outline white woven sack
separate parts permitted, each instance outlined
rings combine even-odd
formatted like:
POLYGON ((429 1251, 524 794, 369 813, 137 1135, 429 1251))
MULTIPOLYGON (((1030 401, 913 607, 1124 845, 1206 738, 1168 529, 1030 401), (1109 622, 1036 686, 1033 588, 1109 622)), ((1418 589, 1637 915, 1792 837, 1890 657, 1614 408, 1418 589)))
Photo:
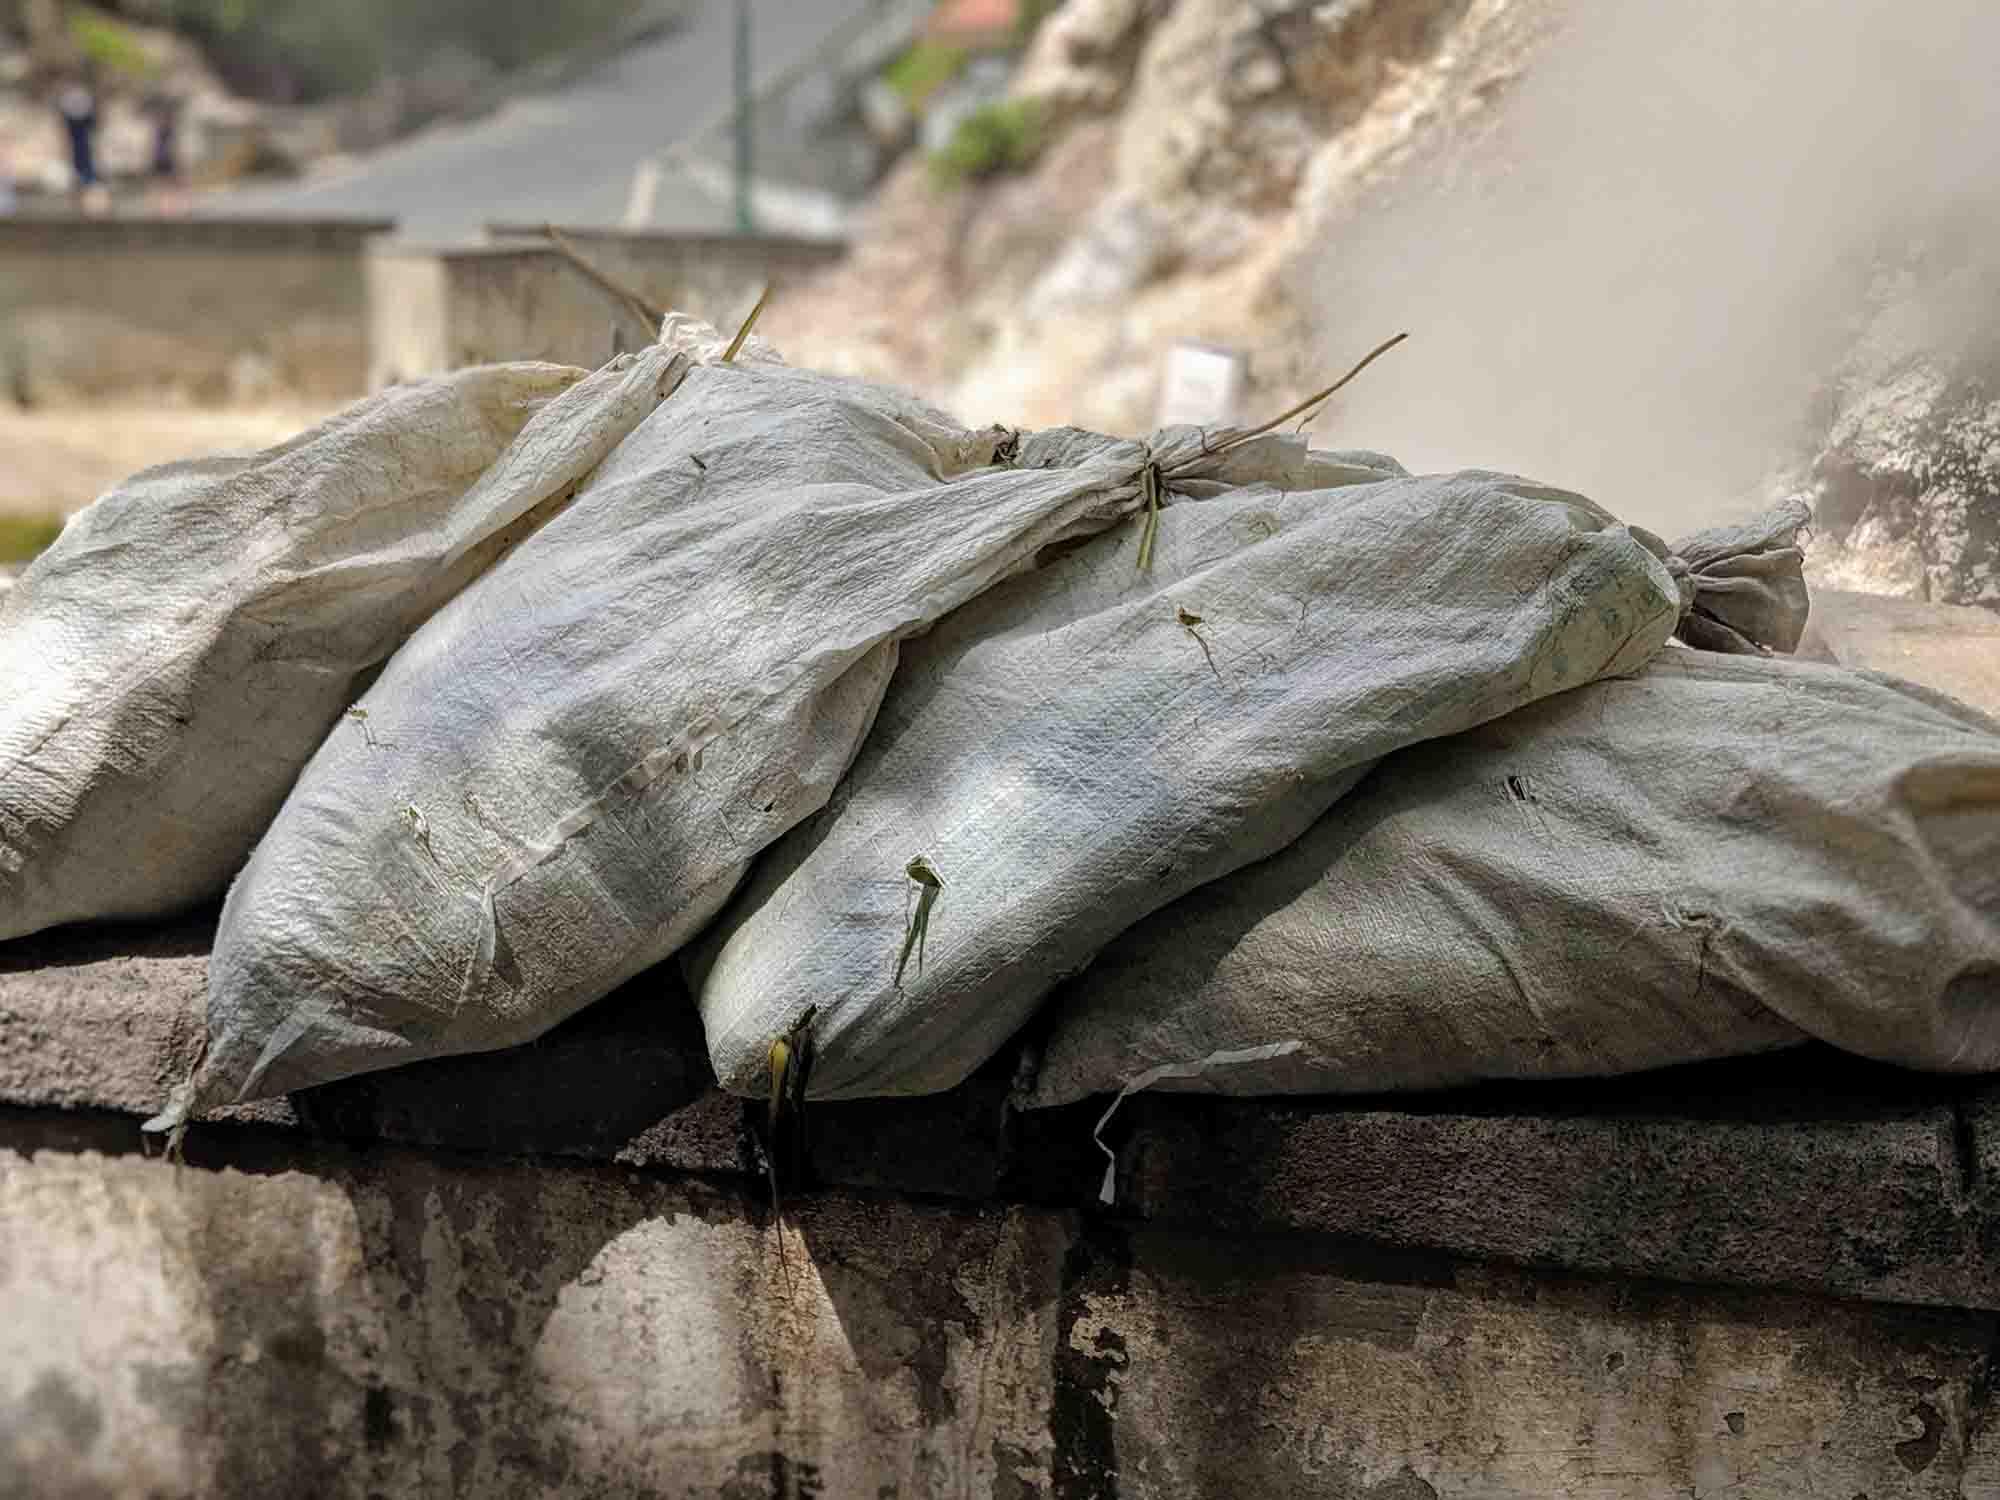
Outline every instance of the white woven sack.
POLYGON ((535 363, 481 367, 365 399, 286 443, 258 453, 173 464, 140 473, 76 516, 0 604, 0 939, 79 919, 157 916, 219 895, 277 810, 299 769, 352 702, 363 680, 420 621, 492 560, 656 402, 649 372, 636 362, 586 378, 581 370, 535 363))
POLYGON ((1948 1072, 2000 1068, 2000 726, 1959 704, 1893 679, 1789 660, 1668 651, 1636 677, 1581 688, 1454 737, 1398 752, 1295 844, 1268 860, 1191 894, 1125 933, 1055 998, 1032 1101, 1050 1105, 1113 1089, 1174 1063, 1152 1086, 1246 1094, 1421 1089, 1488 1079, 1605 1075, 1779 1047, 1811 1036, 1875 1058, 1948 1072))
MULTIPOLYGON (((674 394, 609 458, 574 503, 416 632, 361 701, 374 735, 334 734, 314 758, 228 899, 211 961, 206 1061, 154 1125, 169 1128, 203 1105, 273 1093, 431 1055, 495 1048, 531 1038, 676 949, 715 913, 762 847, 824 803, 867 732, 897 659, 897 645, 1058 542, 1099 530, 1140 504, 1149 449, 1077 432, 973 433, 897 392, 790 369, 753 339, 735 364, 717 362, 714 330, 673 317, 663 337, 675 363, 674 394)), ((1203 463, 1192 432, 1168 456, 1203 463)))
POLYGON ((950 1088, 1004 1043, 1053 985, 1147 912, 1291 843, 1383 753, 1493 719, 1537 698, 1639 666, 1666 642, 1681 612, 1681 590, 1657 543, 1634 535, 1585 498, 1484 472, 1412 479, 1383 459, 1310 456, 1296 443, 1270 437, 1232 453, 1231 487, 1186 487, 1161 519, 1149 570, 1136 569, 1131 534, 1103 537, 983 597, 910 648, 868 745, 832 804, 773 848, 690 965, 715 1070, 730 1089, 760 1091, 769 1043, 815 1005, 812 1094, 823 1099, 950 1088), (919 951, 904 955, 925 890, 909 877, 917 858, 938 882, 919 951))

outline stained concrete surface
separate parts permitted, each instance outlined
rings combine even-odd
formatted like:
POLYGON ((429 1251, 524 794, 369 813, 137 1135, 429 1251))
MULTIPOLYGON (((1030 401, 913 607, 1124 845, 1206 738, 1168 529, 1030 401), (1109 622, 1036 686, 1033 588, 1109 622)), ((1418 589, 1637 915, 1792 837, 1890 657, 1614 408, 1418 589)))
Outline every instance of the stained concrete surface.
POLYGON ((0 215, 0 373, 16 401, 37 406, 118 401, 144 404, 261 400, 279 394, 310 405, 347 400, 365 389, 367 355, 366 243, 392 227, 384 220, 207 220, 194 218, 0 215))
POLYGON ((763 1200, 742 1186, 588 1165, 508 1162, 390 1147, 355 1150, 240 1126, 210 1141, 211 1165, 178 1168, 128 1152, 124 1121, 44 1112, 4 1122, 0 1170, 0 1495, 305 1495, 1122 1496, 1239 1495, 1421 1500, 1425 1497, 1944 1496, 2000 1495, 1988 1382, 1997 1317, 1566 1275, 1296 1237, 1146 1228, 1085 1214, 822 1191, 792 1203, 782 1237, 763 1200))
POLYGON ((1102 1393, 1102 1416, 1087 1411, 1103 1461, 1095 1495, 1313 1495, 1393 1500, 1456 1496, 1655 1500, 1667 1496, 1719 1497, 1969 1495, 2000 1481, 1985 1421, 1989 1320, 1546 1275, 1393 1256, 1341 1256, 1303 1246, 1144 1231, 1098 1245, 1066 1288, 1059 1370, 1102 1393))
MULTIPOLYGON (((1590 1272, 1781 1288, 1872 1299, 2000 1311, 2000 1090, 1975 1079, 1928 1078, 1811 1047, 1790 1052, 1599 1083, 1503 1086, 1388 1099, 1234 1101, 1177 1095, 1128 1099, 1103 1135, 1118 1159, 1116 1215, 1136 1221, 1238 1232, 1295 1232, 1590 1272)), ((692 1006, 670 964, 645 975, 528 1047, 418 1064, 224 1112, 231 1119, 286 1126, 310 1138, 599 1163, 756 1182, 751 1105, 716 1090, 692 1006)), ((76 930, 0 945, 0 1105, 151 1113, 197 1053, 210 916, 173 928, 76 930)), ((824 1186, 1070 1210, 1094 1203, 1106 1160, 1092 1139, 1103 1101, 1022 1115, 1007 1107, 1014 1055, 1004 1054, 963 1087, 938 1097, 815 1106, 812 1170, 824 1186)), ((193 1161, 226 1126, 211 1123, 189 1136, 193 1161)))
POLYGON ((361 1154, 252 1144, 228 1168, 178 1170, 157 1160, 53 1148, 0 1158, 0 1494, 141 1493, 222 1495, 987 1494, 1048 1472, 1047 1409, 1064 1228, 1051 1214, 819 1196, 799 1203, 782 1243, 766 1208, 735 1191, 614 1171, 441 1160, 399 1149, 361 1154))
POLYGON ((1098 1102, 1025 1116, 1007 1107, 1013 1055, 938 1098, 816 1106, 810 1176, 777 1226, 749 1136, 757 1106, 716 1091, 689 998, 663 967, 527 1047, 424 1064, 236 1109, 193 1130, 184 1167, 145 1156, 136 1124, 194 1059, 212 913, 175 926, 66 932, 0 945, 0 1496, 354 1495, 1081 1496, 1586 1497, 2000 1496, 2000 1435, 1991 1390, 2000 1330, 2000 1088, 1901 1073, 1813 1048, 1603 1084, 1519 1085, 1394 1100, 1129 1099, 1103 1134, 1117 1158, 1117 1203, 1099 1206, 1098 1102))

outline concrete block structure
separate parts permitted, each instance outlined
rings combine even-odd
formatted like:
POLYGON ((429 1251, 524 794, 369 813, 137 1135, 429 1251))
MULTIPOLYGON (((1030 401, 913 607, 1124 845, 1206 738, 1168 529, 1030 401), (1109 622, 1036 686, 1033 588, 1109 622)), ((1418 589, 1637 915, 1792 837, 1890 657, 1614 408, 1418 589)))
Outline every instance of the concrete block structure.
MULTIPOLYGON (((610 356, 613 313, 605 295, 564 261, 543 236, 526 226, 496 225, 491 243, 444 247, 386 244, 368 259, 371 388, 473 364, 512 359, 542 359, 594 368, 610 356)), ((591 263, 660 308, 685 310, 724 326, 746 314, 766 282, 803 276, 835 261, 845 252, 842 243, 769 236, 577 229, 565 234, 591 263)))
POLYGON ((388 221, 54 216, 0 216, 0 369, 14 398, 35 401, 113 399, 168 394, 188 400, 225 400, 266 384, 307 398, 340 398, 360 393, 366 381, 368 312, 364 252, 368 242, 392 228, 388 221))

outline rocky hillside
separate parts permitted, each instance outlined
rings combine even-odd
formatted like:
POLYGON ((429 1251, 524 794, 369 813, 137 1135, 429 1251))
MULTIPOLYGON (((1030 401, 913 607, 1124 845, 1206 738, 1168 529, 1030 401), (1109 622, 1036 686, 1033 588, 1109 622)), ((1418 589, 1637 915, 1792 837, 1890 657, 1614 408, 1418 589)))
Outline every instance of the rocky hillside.
MULTIPOLYGON (((921 159, 907 162, 883 188, 849 265, 773 306, 772 333, 804 359, 910 385, 976 421, 1075 422, 1113 430, 1140 430, 1152 421, 1162 353, 1178 339, 1212 339, 1253 351, 1247 401, 1277 407, 1318 374, 1316 326, 1296 293, 1294 270, 1303 249, 1332 235, 1368 188, 1435 140, 1470 128, 1505 90, 1549 21, 1542 0, 1369 0, 1260 6, 1241 0, 1070 0, 1043 25, 1012 86, 1015 99, 1035 101, 1046 143, 1030 171, 947 188, 921 159)), ((1356 330, 1356 354, 1392 329, 1356 330)))
POLYGON ((1965 244, 1948 239, 1918 247, 1881 271, 1870 297, 1868 316, 1850 353, 1827 383, 1825 438, 1795 476, 1794 487, 1812 498, 1819 535, 1812 556, 1818 581, 1828 586, 2000 610, 2000 339, 1992 313, 2000 304, 2000 277, 1965 244))
MULTIPOLYGON (((1820 515, 1813 568, 1827 583, 2000 607, 2000 341, 1971 334, 1991 322, 1974 229, 1937 238, 1919 218, 1941 194, 1924 170, 1902 170, 1880 226, 1855 213, 1846 147, 1822 145, 1826 118, 1858 116, 1839 57, 1862 55, 1893 15, 1870 0, 1844 0, 1821 57, 1798 58, 1796 101, 1729 54, 1784 55, 1783 17, 1711 3, 1678 20, 1618 6, 1573 8, 1562 0, 1069 0, 1042 27, 1011 88, 1040 127, 1032 166, 948 185, 921 158, 906 162, 883 187, 848 264, 777 301, 766 326, 796 357, 912 387, 969 420, 1143 430, 1154 421, 1164 352, 1178 340, 1212 340, 1250 353, 1245 415, 1279 411, 1408 320, 1417 338, 1369 377, 1335 439, 1389 445, 1408 460, 1520 467, 1585 488, 1665 532, 1751 508, 1772 490, 1813 495, 1820 515), (1407 451, 1405 432, 1461 428, 1438 452, 1407 451), (1424 274, 1381 274, 1406 251, 1424 274)), ((1887 128, 1877 157, 1922 154, 1925 138, 1887 128)), ((1933 77, 1911 64, 1902 85, 1919 98, 1938 94, 1933 77)), ((1949 69, 1949 46, 1918 60, 1949 69)))

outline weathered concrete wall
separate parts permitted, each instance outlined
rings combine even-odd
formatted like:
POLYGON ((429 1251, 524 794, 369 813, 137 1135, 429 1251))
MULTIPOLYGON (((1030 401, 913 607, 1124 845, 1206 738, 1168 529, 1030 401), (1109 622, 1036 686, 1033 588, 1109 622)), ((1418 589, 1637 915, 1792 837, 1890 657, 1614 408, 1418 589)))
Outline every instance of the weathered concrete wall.
POLYGON ((0 946, 0 1495, 536 1494, 1425 1497, 2000 1496, 1992 1359, 2000 1329, 2000 1090, 1977 1080, 1923 1079, 1811 1049, 1609 1084, 1495 1088, 1398 1102, 1133 1098, 1105 1134, 1119 1154, 1118 1203, 1098 1206, 1097 1103, 1022 1116, 1005 1108, 1011 1057, 944 1097, 816 1107, 809 1190, 791 1195, 781 1236, 749 1140, 756 1106, 717 1093, 672 967, 646 976, 531 1046, 373 1075, 248 1108, 194 1129, 183 1168, 141 1156, 136 1123, 193 1057, 209 923, 57 934, 0 946))
MULTIPOLYGON (((365 259, 368 311, 368 386, 371 391, 406 380, 452 368, 449 317, 450 286, 449 261, 441 255, 404 253, 391 246, 381 246, 365 259)), ((602 361, 588 361, 581 366, 589 369, 602 361)))
POLYGON ((996 1209, 980 1212, 831 1197, 801 1203, 782 1245, 766 1211, 734 1191, 619 1172, 433 1160, 411 1152, 343 1153, 248 1144, 237 1168, 177 1171, 163 1162, 48 1149, 0 1157, 0 1492, 251 1496, 711 1494, 988 1495, 1022 1469, 1045 1485, 1062 1224, 1049 1214, 996 1209))
POLYGON ((0 1181, 0 1494, 960 1496, 1587 1497, 1645 1500, 1670 1494, 1960 1496, 2000 1484, 1984 1385, 1998 1318, 1590 1280, 1291 1239, 1138 1228, 1037 1209, 927 1204, 841 1192, 799 1198, 781 1237, 759 1196, 739 1187, 609 1169, 457 1159, 386 1147, 359 1153, 239 1132, 207 1146, 224 1164, 185 1168, 87 1148, 130 1144, 129 1123, 8 1120, 0 1181))
POLYGON ((167 392, 203 401, 262 394, 269 384, 313 398, 360 394, 365 384, 367 315, 363 252, 366 241, 389 227, 383 222, 0 217, 0 365, 14 397, 40 401, 136 396, 167 392))
POLYGON ((1069 1401, 1056 1409, 1090 1433, 1058 1452, 1098 1466, 1080 1493, 1125 1496, 1325 1496, 1372 1500, 1725 1497, 1973 1495, 2000 1481, 2000 1461, 1986 1432, 1984 1319, 1939 1319, 1897 1310, 1528 1274, 1506 1268, 1348 1254, 1303 1244, 1249 1242, 1151 1232, 1100 1240, 1088 1265, 1066 1285, 1057 1389, 1099 1392, 1102 1410, 1069 1401))
MULTIPOLYGON (((1388 1101, 1133 1096, 1103 1134, 1118 1155, 1117 1212, 1125 1220, 1232 1234, 1293 1233, 1610 1275, 1796 1290, 1835 1297, 2000 1311, 2000 1086, 1975 1078, 1926 1077, 1807 1046, 1788 1052, 1613 1081, 1494 1087, 1388 1101)), ((716 1090, 692 1004, 668 964, 635 980, 532 1045, 375 1073, 229 1112, 232 1118, 349 1141, 623 1165, 656 1172, 757 1179, 747 1128, 756 1107, 716 1090)), ((176 927, 55 933, 0 945, 0 1103, 41 1110, 153 1111, 194 1060, 200 1033, 210 918, 176 927)), ((1072 1207, 1094 1203, 1106 1161, 1091 1138, 1101 1102, 1022 1114, 1006 1107, 1014 1056, 1006 1053, 956 1091, 926 1098, 815 1106, 811 1168, 824 1185, 930 1198, 1072 1207)))
MULTIPOLYGON (((446 248, 382 246, 371 260, 371 384, 379 386, 472 363, 537 358, 594 368, 609 357, 612 314, 604 296, 542 240, 522 238, 520 229, 497 225, 495 244, 446 248)), ((839 244, 779 237, 574 230, 567 237, 592 264, 661 308, 688 311, 721 325, 732 325, 746 313, 765 283, 800 277, 839 258, 839 244)))

